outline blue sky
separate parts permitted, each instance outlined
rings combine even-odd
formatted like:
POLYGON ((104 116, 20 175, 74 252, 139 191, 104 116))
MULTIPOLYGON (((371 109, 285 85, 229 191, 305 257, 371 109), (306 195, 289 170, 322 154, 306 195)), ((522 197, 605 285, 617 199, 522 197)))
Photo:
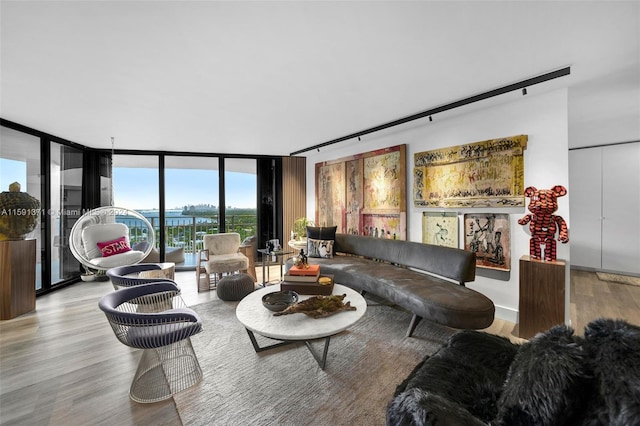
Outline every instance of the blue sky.
MULTIPOLYGON (((181 209, 185 205, 206 204, 218 205, 218 170, 178 169, 166 169, 165 173, 166 209, 181 209)), ((114 191, 114 205, 121 207, 125 207, 138 210, 158 208, 158 169, 128 168, 116 168, 113 173, 114 191)), ((226 206, 246 208, 256 208, 256 174, 226 172, 226 206)))
POLYGON ((16 181, 20 183, 22 187, 21 189, 23 192, 26 188, 26 162, 0 158, 0 191, 7 191, 10 184, 16 181))
MULTIPOLYGON (((167 209, 182 208, 186 205, 209 204, 218 206, 218 185, 217 170, 185 169, 166 169, 165 181, 166 193, 166 205, 167 209)), ((115 168, 114 173, 114 202, 116 206, 140 210, 158 208, 159 201, 158 190, 158 170, 150 168, 115 168)), ((256 175, 252 174, 232 172, 226 172, 226 206, 242 208, 256 208, 256 175)), ((26 190, 26 162, 4 159, 0 158, 0 187, 1 191, 7 191, 10 183, 17 181, 22 185, 22 190, 26 190)))
MULTIPOLYGON (((177 208, 181 209, 186 205, 209 204, 218 206, 218 185, 217 170, 179 169, 166 169, 165 173, 166 209, 172 209, 177 208)), ((146 209, 158 208, 158 169, 144 168, 115 168, 114 173, 114 202, 116 206, 141 210, 146 209)), ((226 172, 226 202, 227 206, 243 208, 256 208, 256 175, 232 172, 226 172)))

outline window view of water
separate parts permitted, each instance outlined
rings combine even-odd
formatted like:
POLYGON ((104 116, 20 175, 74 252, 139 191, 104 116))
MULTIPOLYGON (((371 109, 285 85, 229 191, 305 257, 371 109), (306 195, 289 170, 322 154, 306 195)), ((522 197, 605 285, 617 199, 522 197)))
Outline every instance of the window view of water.
MULTIPOLYGON (((164 172, 165 186, 164 200, 167 208, 164 212, 164 224, 160 221, 159 198, 158 160, 156 156, 115 155, 113 159, 113 197, 115 206, 128 208, 140 212, 151 224, 155 232, 155 248, 159 251, 160 233, 164 233, 166 253, 180 248, 184 254, 184 266, 195 266, 198 250, 203 249, 203 235, 224 232, 238 232, 242 240, 257 234, 257 197, 256 160, 246 159, 226 159, 225 164, 225 224, 220 224, 218 184, 219 179, 218 158, 166 156, 164 172)), ((131 246, 148 241, 146 227, 135 218, 122 217, 117 220, 130 227, 131 246)))

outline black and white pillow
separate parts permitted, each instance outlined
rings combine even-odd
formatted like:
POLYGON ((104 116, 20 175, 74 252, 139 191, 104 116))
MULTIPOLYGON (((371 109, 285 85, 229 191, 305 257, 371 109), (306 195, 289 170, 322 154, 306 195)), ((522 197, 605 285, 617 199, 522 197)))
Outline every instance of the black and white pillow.
POLYGON ((307 247, 308 257, 319 258, 333 258, 333 250, 334 240, 321 240, 309 238, 307 240, 307 247))
POLYGON ((307 253, 308 257, 323 258, 333 258, 333 250, 337 226, 325 227, 317 227, 307 226, 307 253))

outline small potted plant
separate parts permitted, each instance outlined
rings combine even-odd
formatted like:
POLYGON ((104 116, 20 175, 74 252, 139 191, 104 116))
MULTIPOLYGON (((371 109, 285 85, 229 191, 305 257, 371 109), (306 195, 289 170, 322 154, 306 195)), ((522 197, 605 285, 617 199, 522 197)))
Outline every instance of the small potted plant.
POLYGON ((305 217, 300 217, 294 221, 294 227, 293 231, 296 236, 295 240, 302 241, 306 241, 306 227, 313 225, 313 222, 309 220, 305 217))

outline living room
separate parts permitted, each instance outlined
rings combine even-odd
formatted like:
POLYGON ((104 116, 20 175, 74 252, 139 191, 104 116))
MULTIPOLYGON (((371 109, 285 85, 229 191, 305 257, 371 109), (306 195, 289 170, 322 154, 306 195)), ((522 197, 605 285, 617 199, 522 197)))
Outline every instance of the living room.
MULTIPOLYGON (((525 185, 546 188, 563 184, 569 193, 558 200, 557 214, 569 223, 570 243, 558 245, 557 258, 567 260, 565 317, 583 325, 572 299, 571 274, 603 268, 638 277, 640 271, 591 263, 594 256, 589 237, 595 227, 584 214, 594 181, 581 188, 585 176, 573 175, 588 150, 627 149, 622 155, 633 161, 639 139, 638 2, 609 3, 519 2, 500 4, 488 2, 412 2, 396 6, 391 2, 274 2, 248 3, 192 2, 187 4, 122 2, 112 6, 98 2, 2 2, 2 119, 54 136, 63 141, 110 153, 113 135, 118 152, 222 154, 250 157, 284 157, 301 149, 306 160, 305 216, 316 218, 316 164, 402 144, 407 145, 407 240, 421 242, 424 210, 411 203, 413 159, 415 153, 515 135, 528 134, 524 171, 525 185), (324 143, 450 103, 565 67, 572 71, 566 76, 520 89, 330 144, 324 143), (225 28, 232 36, 208 33, 207 27, 225 28), (196 44, 203 63, 189 55, 196 44), (209 77, 196 83, 196 69, 209 77), (225 86, 233 86, 235 93, 224 92, 225 86), (453 21, 459 35, 450 34, 453 21)), ((35 315, 1 323, 3 335, 11 329, 9 345, 29 338, 16 334, 16 326, 35 334, 38 322, 50 333, 38 337, 52 344, 28 355, 50 367, 49 380, 20 369, 20 361, 3 365, 2 424, 18 424, 103 423, 119 409, 104 406, 126 407, 123 423, 200 424, 183 413, 204 409, 184 400, 141 406, 128 401, 126 393, 137 355, 116 342, 97 308, 97 299, 109 289, 103 283, 91 288, 81 283, 38 297, 35 315), (76 325, 59 321, 74 310, 78 315, 89 310, 95 322, 74 314, 76 325), (20 390, 13 398, 6 390, 4 377, 26 381, 9 389, 20 390), (81 365, 83 358, 89 374, 74 371, 69 361, 81 365), (67 332, 77 337, 62 343, 67 332), (124 377, 112 381, 112 372, 124 377)), ((510 216, 512 263, 510 272, 477 269, 476 280, 468 286, 493 300, 502 335, 512 334, 518 320, 519 292, 518 257, 529 253, 529 234, 516 220, 526 213, 525 207, 498 209, 510 216)), ((216 292, 192 295, 193 305, 213 301, 216 292)), ((620 167, 631 185, 639 164, 620 167)), ((177 279, 182 287, 192 288, 193 272, 186 272, 177 279)), ((637 241, 637 231, 627 224, 620 232, 637 241)), ((281 242, 288 239, 290 223, 281 223, 281 242)), ((233 373, 213 368, 210 380, 233 373)), ((263 397, 259 391, 246 396, 246 404, 263 397)), ((258 357, 263 368, 269 366, 270 356, 258 357)), ((428 340, 425 324, 421 325, 420 341, 428 340)), ((401 381, 411 369, 388 379, 401 381)), ((625 214, 638 217, 637 199, 634 209, 625 214)), ((458 214, 472 213, 483 209, 462 209, 458 214)), ((216 424, 216 411, 210 413, 210 422, 216 424)), ((318 374, 309 370, 291 375, 318 374)), ((638 325, 638 318, 623 317, 638 325)), ((622 193, 634 194, 630 185, 622 193)), ((619 308, 609 306, 612 316, 619 308)), ((213 325, 206 330, 219 334, 213 325)))

